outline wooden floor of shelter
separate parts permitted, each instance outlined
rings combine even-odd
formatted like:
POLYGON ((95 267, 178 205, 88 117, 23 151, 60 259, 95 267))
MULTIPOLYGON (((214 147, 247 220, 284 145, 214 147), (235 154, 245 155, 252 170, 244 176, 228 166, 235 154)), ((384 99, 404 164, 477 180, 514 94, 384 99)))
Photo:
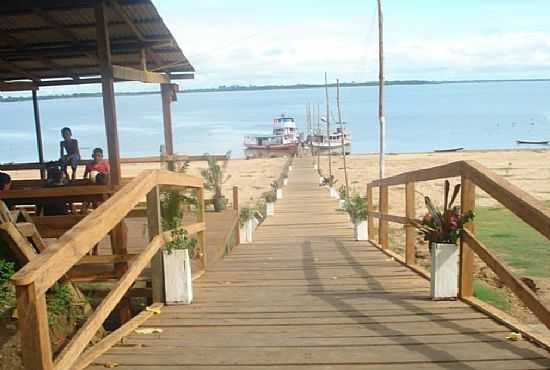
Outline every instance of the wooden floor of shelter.
POLYGON ((337 202, 329 199, 327 190, 318 186, 318 178, 312 167, 310 158, 295 160, 288 184, 284 189, 284 199, 276 202, 276 214, 258 228, 253 243, 239 245, 230 255, 209 268, 206 274, 195 283, 195 301, 192 305, 164 307, 161 314, 150 319, 142 326, 162 329, 162 334, 133 334, 99 358, 90 369, 99 370, 110 364, 121 370, 186 369, 267 369, 271 370, 290 369, 400 369, 550 369, 549 353, 526 341, 511 342, 505 339, 510 330, 462 302, 435 302, 429 299, 429 283, 367 243, 352 241, 352 230, 346 216, 336 211, 337 202))

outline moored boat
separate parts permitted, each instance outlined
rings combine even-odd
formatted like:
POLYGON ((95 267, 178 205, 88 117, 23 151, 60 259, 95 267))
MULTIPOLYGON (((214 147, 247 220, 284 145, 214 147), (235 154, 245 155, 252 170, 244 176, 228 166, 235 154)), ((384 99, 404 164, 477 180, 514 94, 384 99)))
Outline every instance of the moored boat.
POLYGON ((263 150, 292 150, 296 148, 299 142, 299 137, 297 131, 295 119, 291 117, 288 117, 283 114, 279 117, 273 119, 273 135, 267 135, 245 136, 244 141, 244 145, 246 149, 263 150))

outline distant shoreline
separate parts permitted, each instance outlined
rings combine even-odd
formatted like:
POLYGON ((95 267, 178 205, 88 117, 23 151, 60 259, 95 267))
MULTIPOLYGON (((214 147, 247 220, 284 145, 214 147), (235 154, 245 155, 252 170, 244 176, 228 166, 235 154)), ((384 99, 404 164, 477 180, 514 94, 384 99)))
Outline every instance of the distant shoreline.
MULTIPOLYGON (((322 88, 325 84, 296 84, 292 85, 260 85, 242 86, 238 85, 228 86, 223 85, 216 88, 186 89, 179 92, 182 93, 228 92, 241 91, 289 90, 303 89, 322 88)), ((402 80, 386 81, 384 86, 406 86, 429 85, 452 84, 481 83, 526 82, 550 82, 550 79, 506 79, 502 80, 443 80, 439 81, 435 80, 402 80)), ((67 94, 45 95, 37 97, 40 100, 69 99, 77 98, 100 97, 103 95, 99 92, 92 93, 79 93, 67 94)), ((378 81, 368 81, 366 82, 344 82, 339 85, 342 87, 371 87, 378 86, 378 81)), ((29 96, 0 96, 0 102, 8 103, 12 102, 27 101, 33 99, 29 96)), ((115 94, 118 96, 157 95, 161 93, 158 91, 139 91, 137 92, 121 92, 115 94)), ((337 86, 333 83, 327 86, 331 87, 337 86)))

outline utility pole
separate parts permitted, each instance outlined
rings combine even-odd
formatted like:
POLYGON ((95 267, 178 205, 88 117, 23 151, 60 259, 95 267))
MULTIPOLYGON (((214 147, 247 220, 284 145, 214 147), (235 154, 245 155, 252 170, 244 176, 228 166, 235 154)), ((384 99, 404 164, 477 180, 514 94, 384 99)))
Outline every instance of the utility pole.
MULTIPOLYGON (((317 106, 317 135, 319 138, 321 134, 320 125, 320 107, 318 103, 317 106)), ((321 173, 320 160, 320 142, 318 142, 317 153, 317 162, 319 174, 321 173)))
POLYGON ((328 152, 329 174, 329 179, 332 175, 331 156, 330 130, 330 119, 329 117, 330 113, 329 102, 328 89, 327 74, 325 71, 325 84, 326 106, 326 122, 327 130, 326 128, 327 133, 328 147, 328 152))
POLYGON ((337 102, 338 118, 340 126, 341 134, 341 139, 342 151, 344 171, 346 196, 349 200, 349 183, 347 170, 346 159, 345 141, 344 128, 343 124, 340 103, 340 90, 339 79, 336 80, 337 88, 337 102))
POLYGON ((378 7, 379 39, 379 113, 380 135, 380 140, 379 147, 380 151, 379 160, 379 177, 380 179, 384 178, 384 157, 385 135, 384 99, 384 81, 383 38, 383 16, 382 11, 381 0, 377 0, 378 7))

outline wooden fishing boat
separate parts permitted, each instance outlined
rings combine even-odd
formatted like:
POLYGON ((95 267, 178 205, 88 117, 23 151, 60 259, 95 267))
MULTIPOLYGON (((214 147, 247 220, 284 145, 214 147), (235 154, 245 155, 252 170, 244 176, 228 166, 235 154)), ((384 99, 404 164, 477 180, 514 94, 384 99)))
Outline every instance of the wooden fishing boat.
POLYGON ((538 145, 548 145, 550 142, 550 141, 546 140, 547 141, 538 141, 520 140, 516 140, 517 144, 521 144, 538 145))
POLYGON ((269 135, 245 136, 244 141, 244 145, 246 149, 262 150, 291 150, 296 148, 299 142, 299 137, 297 132, 295 119, 291 117, 286 117, 284 114, 279 117, 273 119, 273 134, 269 135))
POLYGON ((439 153, 450 152, 454 152, 461 151, 465 148, 461 147, 457 147, 459 148, 453 148, 441 149, 437 149, 433 151, 439 153))

